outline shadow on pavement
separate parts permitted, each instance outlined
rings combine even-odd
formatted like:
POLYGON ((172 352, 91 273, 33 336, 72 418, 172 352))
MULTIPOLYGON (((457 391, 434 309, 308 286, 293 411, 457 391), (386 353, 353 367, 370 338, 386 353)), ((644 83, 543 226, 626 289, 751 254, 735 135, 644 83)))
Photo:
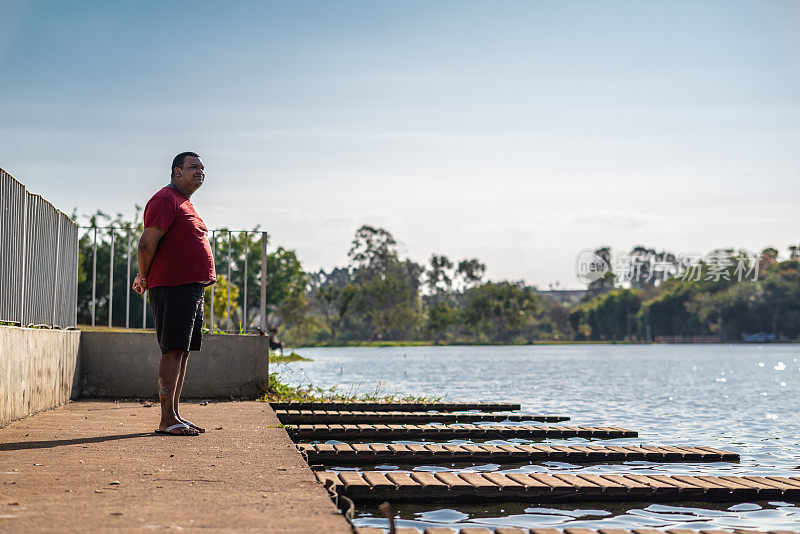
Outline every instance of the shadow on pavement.
POLYGON ((61 446, 91 443, 98 443, 117 440, 144 437, 151 437, 156 435, 152 432, 136 433, 93 437, 89 438, 81 438, 57 440, 35 441, 22 442, 0 443, 0 451, 9 451, 33 449, 50 448, 61 446))

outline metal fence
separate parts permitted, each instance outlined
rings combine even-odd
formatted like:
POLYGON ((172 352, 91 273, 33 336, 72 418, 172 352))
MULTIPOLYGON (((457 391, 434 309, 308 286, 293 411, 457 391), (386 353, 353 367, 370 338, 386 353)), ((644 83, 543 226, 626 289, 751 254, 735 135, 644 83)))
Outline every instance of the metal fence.
POLYGON ((24 326, 41 325, 60 327, 75 327, 77 320, 76 298, 78 283, 78 228, 70 218, 40 196, 29 193, 23 185, 0 168, 0 321, 24 326))
MULTIPOLYGON (((87 273, 86 283, 82 284, 77 296, 82 317, 95 328, 102 320, 104 326, 146 329, 152 322, 146 295, 138 296, 132 289, 132 281, 137 270, 137 246, 142 229, 140 224, 135 226, 81 226, 82 235, 79 246, 81 250, 84 269, 87 273), (141 300, 135 303, 132 298, 141 300)), ((266 332, 266 285, 260 282, 267 279, 267 232, 222 229, 210 232, 209 242, 213 252, 218 281, 207 290, 211 299, 204 320, 207 329, 229 333, 247 333, 253 331, 266 332), (226 304, 221 313, 217 313, 215 304, 220 295, 226 304), (237 254, 232 253, 234 240, 242 250, 237 254), (250 261, 250 255, 260 248, 256 261, 250 261), (233 298, 232 286, 239 295, 233 298), (225 284, 218 283, 224 276, 225 284)))

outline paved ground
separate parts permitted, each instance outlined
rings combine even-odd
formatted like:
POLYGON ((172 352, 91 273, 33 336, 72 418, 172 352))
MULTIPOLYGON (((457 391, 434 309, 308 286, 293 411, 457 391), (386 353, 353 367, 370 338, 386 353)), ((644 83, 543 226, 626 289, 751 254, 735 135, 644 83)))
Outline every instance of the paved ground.
POLYGON ((268 404, 256 402, 186 403, 182 415, 208 429, 199 437, 155 436, 159 413, 157 405, 146 407, 138 403, 106 401, 79 401, 11 423, 0 430, 0 532, 71 532, 176 530, 289 532, 350 533, 350 529, 298 453, 268 404))

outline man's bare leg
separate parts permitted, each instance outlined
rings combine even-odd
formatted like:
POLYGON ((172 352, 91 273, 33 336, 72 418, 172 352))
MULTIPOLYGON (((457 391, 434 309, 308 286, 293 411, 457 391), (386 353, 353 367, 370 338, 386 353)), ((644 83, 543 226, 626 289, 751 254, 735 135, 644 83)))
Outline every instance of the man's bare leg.
POLYGON ((188 423, 180 415, 179 408, 180 398, 181 394, 188 362, 189 352, 187 351, 181 353, 181 362, 180 371, 175 391, 173 409, 178 419, 182 422, 189 424, 194 429, 201 433, 206 431, 205 429, 196 425, 188 423))
MULTIPOLYGON (((183 422, 178 418, 175 408, 175 395, 177 391, 178 381, 181 375, 181 364, 183 351, 178 350, 163 353, 159 366, 158 392, 161 405, 161 420, 159 426, 159 430, 165 430, 170 426, 183 422)), ((171 432, 178 434, 196 435, 200 432, 192 428, 179 428, 171 432)))

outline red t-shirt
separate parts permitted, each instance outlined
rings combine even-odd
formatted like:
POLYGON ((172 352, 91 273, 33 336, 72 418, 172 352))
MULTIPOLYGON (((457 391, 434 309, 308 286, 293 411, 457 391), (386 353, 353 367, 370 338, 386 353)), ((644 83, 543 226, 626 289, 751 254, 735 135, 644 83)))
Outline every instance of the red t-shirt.
POLYGON ((216 281, 215 269, 213 255, 207 238, 208 232, 207 227, 197 213, 189 198, 172 187, 166 186, 161 189, 148 201, 144 211, 144 228, 159 226, 165 233, 160 241, 148 275, 148 287, 167 286, 174 286, 191 283, 202 283, 207 285, 216 281))

